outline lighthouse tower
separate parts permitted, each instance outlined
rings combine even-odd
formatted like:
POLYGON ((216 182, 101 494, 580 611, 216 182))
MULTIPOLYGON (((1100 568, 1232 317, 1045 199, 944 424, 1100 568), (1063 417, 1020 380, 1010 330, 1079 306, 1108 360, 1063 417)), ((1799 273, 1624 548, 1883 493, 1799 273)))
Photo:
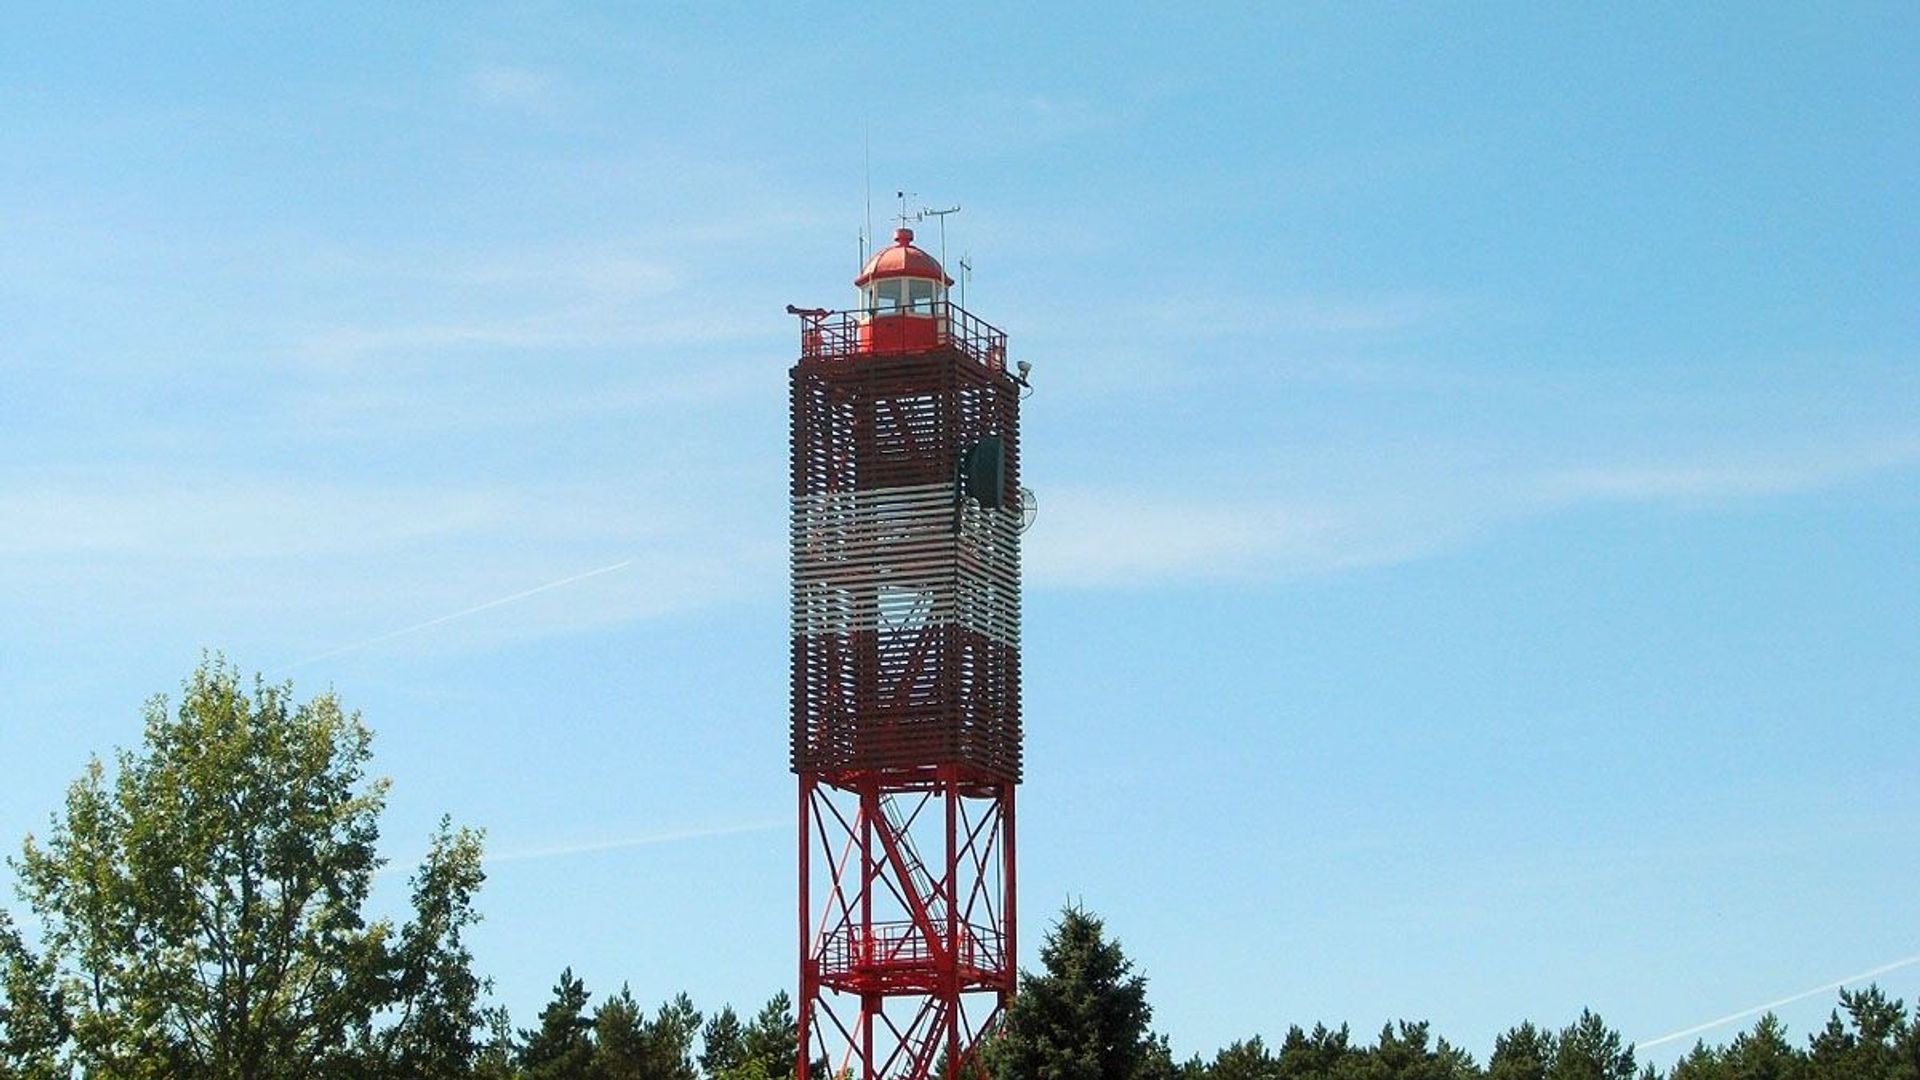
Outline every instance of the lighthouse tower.
POLYGON ((842 311, 788 309, 801 319, 801 356, 791 371, 791 765, 798 778, 800 1080, 961 1077, 976 1058, 982 1036, 1007 1005, 1015 985, 1015 788, 1021 778, 1019 383, 1006 369, 1005 334, 952 304, 943 268, 903 229, 860 270, 858 308, 842 311))

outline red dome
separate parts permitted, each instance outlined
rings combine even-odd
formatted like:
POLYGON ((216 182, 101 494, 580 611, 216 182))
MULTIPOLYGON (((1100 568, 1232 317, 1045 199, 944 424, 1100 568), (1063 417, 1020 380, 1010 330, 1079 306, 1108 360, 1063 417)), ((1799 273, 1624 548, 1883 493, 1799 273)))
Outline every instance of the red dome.
POLYGON ((950 286, 954 281, 946 276, 938 260, 912 244, 914 234, 910 228, 896 229, 894 244, 875 253, 862 269, 854 283, 856 287, 866 285, 870 280, 904 277, 937 279, 950 286))

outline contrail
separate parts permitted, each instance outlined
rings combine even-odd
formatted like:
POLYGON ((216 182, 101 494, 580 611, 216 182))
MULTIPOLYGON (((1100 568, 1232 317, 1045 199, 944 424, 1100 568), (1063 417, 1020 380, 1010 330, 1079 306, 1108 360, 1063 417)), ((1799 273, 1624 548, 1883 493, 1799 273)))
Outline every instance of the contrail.
POLYGON ((791 828, 791 821, 760 821, 742 824, 690 828, 642 835, 607 841, 511 851, 485 856, 484 863, 492 864, 587 854, 649 846, 687 840, 791 828))
MULTIPOLYGON (((483 855, 483 865, 487 865, 589 854, 651 846, 689 840, 792 828, 792 821, 763 820, 755 822, 729 825, 696 827, 645 834, 612 840, 528 849, 483 855)), ((390 862, 376 873, 382 877, 415 871, 421 857, 417 857, 408 862, 390 862)))
POLYGON ((1828 992, 1893 971, 1920 963, 1920 955, 1915 955, 1770 1002, 1739 1011, 1701 1024, 1655 1038, 1641 1041, 1636 1045, 1641 1049, 1693 1036, 1728 1023, 1773 1010, 1785 1005, 1828 992))
POLYGON ((527 598, 537 594, 625 568, 631 564, 631 560, 624 560, 614 564, 570 576, 419 623, 314 655, 287 665, 288 670, 381 643, 487 610, 527 598))

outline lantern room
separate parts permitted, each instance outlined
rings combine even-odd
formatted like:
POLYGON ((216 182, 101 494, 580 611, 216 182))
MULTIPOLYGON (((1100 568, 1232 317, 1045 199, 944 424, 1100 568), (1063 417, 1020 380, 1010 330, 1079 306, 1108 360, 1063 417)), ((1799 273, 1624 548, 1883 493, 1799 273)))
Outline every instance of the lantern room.
POLYGON ((880 355, 913 353, 931 349, 947 339, 950 322, 947 290, 953 283, 935 258, 913 244, 914 231, 903 227, 895 231, 895 242, 871 256, 854 282, 860 293, 859 352, 880 355))

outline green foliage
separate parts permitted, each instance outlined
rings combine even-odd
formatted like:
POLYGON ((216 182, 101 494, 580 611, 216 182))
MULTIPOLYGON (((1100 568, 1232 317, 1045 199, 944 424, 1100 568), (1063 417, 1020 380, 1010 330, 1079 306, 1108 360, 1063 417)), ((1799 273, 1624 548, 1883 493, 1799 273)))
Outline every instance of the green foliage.
POLYGON ((470 829, 456 829, 443 817, 422 866, 411 882, 415 918, 401 930, 397 947, 388 954, 383 989, 398 1008, 398 1018, 382 1030, 362 1037, 369 1048, 367 1076, 377 1069, 400 1080, 457 1080, 471 1075, 480 1047, 475 1035, 490 1023, 481 1002, 485 983, 472 972, 472 955, 464 942, 464 930, 481 918, 472 902, 484 878, 480 834, 470 829))
MULTIPOLYGON (((722 1007, 706 1024, 702 1032, 702 1050, 698 1060, 703 1074, 708 1077, 734 1076, 749 1061, 745 1041, 745 1030, 733 1008, 729 1005, 722 1007)), ((763 1064, 760 1071, 766 1072, 763 1064)))
POLYGON ((1784 1027, 1772 1013, 1766 1013, 1757 1023, 1753 1031, 1738 1035, 1721 1056, 1722 1074, 1725 1080, 1805 1080, 1809 1067, 1806 1057, 1788 1042, 1784 1027))
POLYGON ((33 956, 4 909, 0 909, 0 1080, 62 1080, 70 1074, 61 1059, 61 1051, 70 1033, 62 994, 54 988, 54 971, 51 963, 33 956))
POLYGON ((206 660, 187 681, 176 712, 162 696, 148 703, 142 750, 119 752, 111 771, 96 758, 73 786, 44 843, 29 836, 17 865, 23 894, 41 921, 49 959, 71 1018, 71 1056, 86 1075, 107 1080, 188 1075, 213 1080, 464 1075, 471 1063, 478 991, 460 933, 477 918, 471 901, 481 881, 479 834, 444 825, 414 883, 415 918, 401 929, 362 914, 379 860, 375 848, 387 784, 367 777, 370 733, 328 693, 296 706, 290 687, 254 681, 250 691, 223 659, 206 660))
POLYGON ((486 1009, 484 1015, 487 1037, 476 1053, 472 1074, 476 1080, 515 1080, 519 1075, 517 1064, 517 1050, 509 1016, 505 1007, 486 1009))
POLYGON ((1206 1066, 1197 1056, 1184 1063, 1175 1063, 1169 1042, 1164 1035, 1149 1036, 1142 1060, 1133 1073, 1133 1080, 1195 1080, 1206 1075, 1206 1066))
POLYGON ((501 1055, 491 1047, 483 1054, 492 1078, 509 1076, 524 1080, 700 1080, 701 1076, 746 1075, 759 1065, 754 1062, 731 1063, 718 1072, 695 1067, 695 1045, 701 1031, 701 1016, 684 993, 664 1003, 650 1019, 626 986, 589 1013, 590 993, 570 969, 562 973, 551 1001, 541 1012, 539 1028, 521 1032, 522 1043, 510 1069, 500 1070, 501 1055))
POLYGON ((1583 1010, 1580 1019, 1559 1033, 1552 1061, 1548 1069, 1548 1080, 1635 1080, 1636 1069, 1632 1047, 1624 1045, 1621 1035, 1590 1010, 1583 1010))
POLYGON ((1708 1047, 1704 1042, 1697 1042, 1687 1055, 1677 1062, 1669 1074, 1669 1080, 1725 1080, 1726 1068, 1722 1059, 1722 1052, 1717 1048, 1708 1047))
POLYGON ((1256 1035, 1247 1040, 1235 1042, 1218 1052, 1212 1062, 1206 1067, 1205 1075, 1213 1080, 1280 1080, 1282 1075, 1279 1062, 1267 1049, 1261 1037, 1256 1035))
POLYGON ((1152 1010, 1145 1000, 1145 977, 1133 973, 1133 965, 1116 942, 1105 941, 1102 922, 1081 909, 1069 907, 1050 930, 1041 950, 1043 974, 1022 973, 1020 988, 998 1035, 986 1049, 987 1065, 998 1080, 1134 1080, 1155 1067, 1154 1041, 1148 1030, 1152 1010))
POLYGON ((624 985, 620 992, 606 1000, 593 1014, 592 1031, 594 1041, 591 1075, 602 1080, 634 1080, 649 1075, 656 1056, 644 1011, 624 985))
POLYGON ((1814 1080, 1915 1080, 1920 1077, 1920 1036, 1899 999, 1889 999, 1876 985, 1861 991, 1840 991, 1841 1009, 1832 1014, 1825 1028, 1810 1041, 1807 1075, 1814 1080))
POLYGON ((1384 1026, 1374 1048, 1363 1057, 1351 1074, 1365 1080, 1462 1080, 1480 1074, 1470 1056, 1448 1044, 1445 1039, 1432 1040, 1428 1022, 1403 1022, 1384 1026))
POLYGON ((569 968, 561 974, 552 999, 541 1011, 538 1028, 523 1032, 518 1064, 526 1080, 584 1080, 592 1075, 595 1049, 590 1030, 594 1022, 585 1015, 590 997, 582 981, 574 976, 569 968))
MULTIPOLYGON (((798 1056, 799 1034, 791 997, 784 990, 776 992, 755 1016, 746 1029, 742 1042, 746 1063, 758 1063, 772 1080, 793 1076, 798 1056)), ((823 1059, 815 1066, 814 1075, 824 1076, 826 1067, 823 1059)))
POLYGON ((693 1043, 700 1029, 701 1016, 684 992, 662 1005, 652 1020, 647 1020, 629 990, 625 987, 595 1013, 594 1030, 596 1040, 595 1075, 602 1080, 699 1080, 693 1059, 693 1043))
MULTIPOLYGON (((583 981, 564 970, 535 1028, 514 1033, 503 1010, 488 1010, 464 934, 480 917, 474 901, 484 880, 480 833, 442 821, 411 884, 412 917, 402 926, 362 915, 379 861, 375 848, 387 785, 366 775, 371 735, 330 693, 296 705, 289 685, 242 684, 217 657, 194 671, 174 712, 163 697, 148 703, 142 747, 90 765, 71 786, 44 842, 28 836, 14 870, 41 930, 37 952, 0 909, 0 1080, 295 1080, 791 1080, 801 1040, 791 998, 779 991, 747 1022, 728 1005, 705 1021, 684 993, 647 1015, 627 986, 594 1008, 583 981)), ((1662 1080, 1592 1011, 1557 1032, 1524 1022, 1497 1037, 1486 1070, 1419 1021, 1385 1024, 1373 1046, 1356 1045, 1348 1027, 1290 1027, 1276 1051, 1257 1035, 1178 1064, 1165 1037, 1151 1034, 1145 979, 1096 917, 1072 906, 1047 933, 1040 974, 1022 973, 1020 991, 985 1048, 977 1078, 1005 1080, 1662 1080)), ((1899 1000, 1871 987, 1840 993, 1840 1007, 1801 1049, 1771 1013, 1722 1048, 1699 1043, 1665 1074, 1664 1080, 1920 1080, 1920 1027, 1899 1000)))
POLYGON ((1349 1027, 1343 1023, 1337 1030, 1317 1023, 1310 1034, 1297 1025, 1290 1027, 1277 1057, 1278 1076, 1286 1080, 1302 1080, 1353 1076, 1364 1057, 1364 1051, 1352 1044, 1349 1027))
POLYGON ((1487 1071, 1489 1080, 1545 1080, 1554 1055, 1555 1041, 1553 1035, 1529 1022, 1524 1022, 1497 1037, 1487 1071))

